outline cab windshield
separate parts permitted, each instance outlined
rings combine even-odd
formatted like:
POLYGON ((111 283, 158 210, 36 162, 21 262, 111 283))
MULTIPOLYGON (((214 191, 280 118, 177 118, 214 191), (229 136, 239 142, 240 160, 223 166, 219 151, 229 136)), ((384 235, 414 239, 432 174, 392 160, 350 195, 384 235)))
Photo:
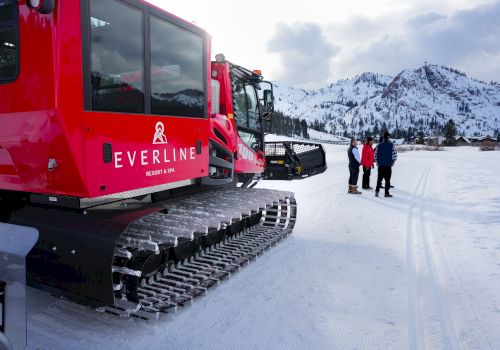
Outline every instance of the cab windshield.
POLYGON ((18 72, 18 62, 19 64, 18 54, 19 50, 18 46, 18 5, 16 0, 0 0, 0 83, 6 83, 14 81, 16 79, 18 72))
POLYGON ((263 149, 263 138, 260 113, 261 113, 260 99, 259 98, 255 86, 250 82, 233 75, 232 77, 233 99, 233 109, 234 115, 238 129, 238 133, 242 141, 250 148, 256 152, 263 149))
POLYGON ((253 85, 238 79, 233 79, 233 108, 236 120, 238 126, 256 130, 260 129, 259 120, 260 115, 259 102, 256 91, 253 85))

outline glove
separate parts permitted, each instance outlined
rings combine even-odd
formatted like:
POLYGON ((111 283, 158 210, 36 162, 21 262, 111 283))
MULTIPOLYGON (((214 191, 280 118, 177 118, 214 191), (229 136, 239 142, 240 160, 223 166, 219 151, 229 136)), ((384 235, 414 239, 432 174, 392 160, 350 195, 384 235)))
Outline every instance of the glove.
POLYGON ((373 164, 371 168, 374 169, 374 165, 373 164))

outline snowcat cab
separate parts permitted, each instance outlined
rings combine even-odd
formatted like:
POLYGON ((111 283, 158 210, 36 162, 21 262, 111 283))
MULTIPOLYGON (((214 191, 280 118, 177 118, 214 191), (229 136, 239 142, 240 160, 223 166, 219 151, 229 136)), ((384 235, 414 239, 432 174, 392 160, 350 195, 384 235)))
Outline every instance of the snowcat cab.
POLYGON ((234 171, 237 180, 247 185, 254 179, 264 178, 286 180, 311 176, 324 172, 326 167, 325 151, 320 144, 296 141, 274 142, 264 142, 265 131, 266 126, 272 125, 272 116, 274 109, 273 84, 263 80, 262 73, 258 70, 252 71, 227 61, 221 53, 212 64, 212 119, 214 138, 234 149, 234 153, 236 161, 234 171), (229 142, 227 137, 224 133, 226 129, 231 130, 237 130, 236 144, 229 142))
POLYGON ((212 90, 212 99, 211 110, 214 135, 219 141, 233 149, 236 160, 234 171, 238 181, 246 184, 254 178, 259 179, 265 168, 264 141, 264 122, 271 119, 274 106, 272 84, 264 81, 260 71, 252 71, 227 61, 224 55, 220 54, 216 56, 216 61, 212 62, 211 82, 212 90), (227 140, 227 135, 223 135, 225 130, 236 130, 237 136, 233 143, 227 140), (263 97, 258 96, 263 82, 269 84, 270 88, 263 91, 263 97))

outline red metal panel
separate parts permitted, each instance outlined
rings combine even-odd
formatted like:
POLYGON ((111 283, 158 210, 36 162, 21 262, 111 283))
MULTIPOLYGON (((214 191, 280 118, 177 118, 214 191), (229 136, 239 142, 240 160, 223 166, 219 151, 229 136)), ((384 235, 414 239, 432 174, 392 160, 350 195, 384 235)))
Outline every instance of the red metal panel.
POLYGON ((236 140, 237 132, 234 123, 225 115, 220 114, 216 114, 211 116, 211 138, 215 140, 222 145, 228 149, 230 153, 234 154, 237 150, 237 145, 236 140), (227 143, 221 142, 217 136, 213 131, 214 129, 218 130, 224 137, 227 143))
POLYGON ((47 193, 65 195, 84 195, 85 192, 73 158, 69 151, 69 147, 59 122, 62 118, 53 110, 14 113, 0 116, 2 120, 2 127, 0 133, 1 144, 12 161, 12 165, 16 171, 16 175, 1 173, 0 178, 0 188, 5 189, 38 193, 47 193), (58 165, 51 172, 48 168, 49 159, 55 159, 58 165))
MULTIPOLYGON (((25 2, 20 2, 20 51, 21 65, 19 77, 14 83, 0 85, 0 148, 2 152, 0 163, 0 189, 46 194, 91 197, 205 176, 208 169, 208 143, 209 119, 180 118, 112 113, 83 112, 82 48, 80 2, 76 1, 57 1, 55 12, 47 15, 40 14, 28 8, 25 2), (103 146, 105 142, 112 144, 113 152, 122 152, 123 167, 115 167, 116 157, 110 165, 103 162, 103 146), (156 122, 163 122, 168 144, 153 144, 156 122), (192 155, 192 147, 197 148, 197 140, 201 141, 202 154, 192 155), (157 151, 169 161, 160 165, 156 160, 157 151), (127 164, 129 153, 132 157, 136 151, 134 166, 127 164), (50 159, 56 160, 57 166, 51 170, 47 168, 50 159), (149 159, 148 164, 141 160, 141 156, 149 159)), ((210 69, 207 73, 207 95, 210 96, 210 69)), ((210 45, 208 41, 207 46, 207 67, 210 67, 210 45)))
POLYGON ((264 153, 260 151, 256 153, 243 142, 239 136, 237 141, 238 147, 238 156, 235 163, 235 173, 261 173, 264 171, 265 163, 265 157, 264 153))
POLYGON ((85 156, 86 176, 90 197, 143 188, 177 181, 202 177, 208 175, 208 119, 184 118, 88 112, 85 115, 85 136, 86 152, 85 156), (112 145, 113 158, 111 163, 103 163, 103 146, 105 142, 112 145), (196 154, 197 142, 201 142, 202 154, 196 154))
POLYGON ((75 96, 81 95, 81 69, 79 4, 68 5, 68 2, 59 2, 54 13, 43 15, 29 8, 24 1, 19 4, 20 22, 20 72, 17 80, 13 83, 0 85, 0 123, 0 146, 4 148, 12 161, 16 173, 0 171, 0 188, 5 189, 31 192, 76 195, 85 195, 85 190, 77 164, 81 159, 73 149, 81 149, 82 138, 74 134, 79 132, 78 117, 81 106, 75 96), (67 125, 62 112, 61 101, 72 107, 67 125), (56 159, 58 166, 52 171, 47 170, 49 159, 56 159), (72 87, 64 86, 64 79, 71 81, 72 87), (67 129, 73 131, 71 138, 66 135, 67 129), (64 88, 64 96, 58 92, 64 88))

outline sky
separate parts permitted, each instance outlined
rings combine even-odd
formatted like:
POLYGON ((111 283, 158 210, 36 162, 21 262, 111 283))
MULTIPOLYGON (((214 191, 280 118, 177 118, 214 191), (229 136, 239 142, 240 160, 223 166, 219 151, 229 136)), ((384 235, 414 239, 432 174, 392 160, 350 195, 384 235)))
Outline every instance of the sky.
POLYGON ((404 69, 421 67, 424 63, 447 65, 465 72, 472 77, 487 81, 500 80, 500 1, 484 0, 356 0, 344 1, 310 0, 306 1, 292 0, 220 0, 216 2, 195 0, 147 0, 152 3, 207 30, 212 37, 212 55, 223 52, 228 60, 251 69, 261 69, 266 79, 281 80, 306 88, 316 88, 369 71, 394 76, 404 69))

